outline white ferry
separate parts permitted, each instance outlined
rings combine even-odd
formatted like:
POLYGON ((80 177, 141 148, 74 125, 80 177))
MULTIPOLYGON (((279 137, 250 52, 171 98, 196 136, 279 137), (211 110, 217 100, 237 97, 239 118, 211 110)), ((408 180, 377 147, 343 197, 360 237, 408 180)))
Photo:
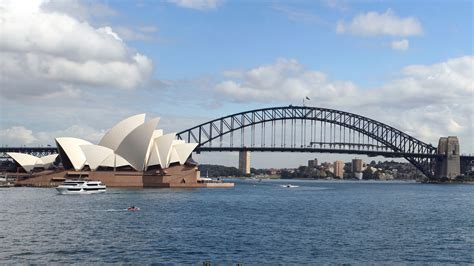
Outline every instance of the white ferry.
POLYGON ((56 188, 60 195, 61 194, 90 194, 101 193, 106 192, 106 186, 100 181, 83 181, 67 180, 62 184, 60 185, 56 188))

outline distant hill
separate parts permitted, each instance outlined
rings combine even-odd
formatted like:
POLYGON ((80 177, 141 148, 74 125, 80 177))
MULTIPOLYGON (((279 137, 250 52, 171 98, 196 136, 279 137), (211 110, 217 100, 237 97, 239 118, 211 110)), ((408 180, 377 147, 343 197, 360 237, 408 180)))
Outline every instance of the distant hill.
POLYGON ((219 165, 204 164, 200 164, 198 167, 201 173, 201 176, 204 177, 208 174, 209 177, 213 177, 232 176, 242 176, 242 173, 235 167, 230 167, 219 165))

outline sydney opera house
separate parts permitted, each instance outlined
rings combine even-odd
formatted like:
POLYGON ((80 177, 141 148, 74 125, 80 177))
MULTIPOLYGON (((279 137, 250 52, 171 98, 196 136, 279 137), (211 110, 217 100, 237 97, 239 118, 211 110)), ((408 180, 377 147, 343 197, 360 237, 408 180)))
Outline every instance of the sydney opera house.
POLYGON ((197 143, 186 143, 182 140, 177 140, 175 133, 164 134, 163 130, 156 128, 160 118, 145 120, 145 114, 139 114, 125 119, 108 130, 97 145, 85 140, 69 137, 59 137, 55 139, 58 153, 42 157, 38 157, 21 153, 8 153, 23 173, 28 173, 16 183, 20 185, 46 186, 69 179, 80 178, 94 180, 99 180, 111 187, 228 187, 234 185, 230 183, 214 183, 202 180, 200 177, 196 162, 190 157, 197 143))

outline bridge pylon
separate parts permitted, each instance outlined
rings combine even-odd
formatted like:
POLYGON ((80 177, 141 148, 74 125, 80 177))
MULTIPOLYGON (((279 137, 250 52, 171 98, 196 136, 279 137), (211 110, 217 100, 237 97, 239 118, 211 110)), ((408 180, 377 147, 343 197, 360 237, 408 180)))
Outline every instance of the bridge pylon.
POLYGON ((244 150, 239 152, 239 170, 242 174, 246 175, 250 175, 250 151, 244 150))
POLYGON ((460 168, 461 164, 460 155, 459 139, 455 136, 450 136, 448 137, 441 137, 438 144, 437 151, 438 156, 436 160, 435 171, 435 178, 442 178, 446 177, 450 179, 454 179, 461 174, 460 168))

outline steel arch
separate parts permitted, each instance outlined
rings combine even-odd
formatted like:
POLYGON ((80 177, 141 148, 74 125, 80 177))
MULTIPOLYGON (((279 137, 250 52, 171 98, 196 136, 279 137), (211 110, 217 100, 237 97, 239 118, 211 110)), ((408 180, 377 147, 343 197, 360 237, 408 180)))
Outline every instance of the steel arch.
MULTIPOLYGON (((230 134, 238 130, 243 131, 247 127, 279 120, 308 120, 319 121, 344 127, 361 133, 384 145, 393 151, 393 154, 405 158, 428 177, 432 179, 436 153, 436 147, 421 141, 395 128, 375 120, 360 115, 338 110, 318 107, 296 106, 291 106, 264 108, 242 112, 215 119, 201 124, 189 129, 177 133, 177 137, 188 142, 194 142, 198 143, 197 152, 201 149, 205 151, 204 145, 218 138, 222 139, 223 135, 230 134)), ((224 151, 231 150, 229 147, 212 147, 212 151, 224 151)), ((274 147, 261 150, 262 151, 282 151, 281 148, 274 147)), ((312 151, 302 147, 291 150, 305 152, 312 151)), ((319 149, 314 149, 315 153, 319 149)), ((258 151, 258 149, 252 149, 258 151)))

